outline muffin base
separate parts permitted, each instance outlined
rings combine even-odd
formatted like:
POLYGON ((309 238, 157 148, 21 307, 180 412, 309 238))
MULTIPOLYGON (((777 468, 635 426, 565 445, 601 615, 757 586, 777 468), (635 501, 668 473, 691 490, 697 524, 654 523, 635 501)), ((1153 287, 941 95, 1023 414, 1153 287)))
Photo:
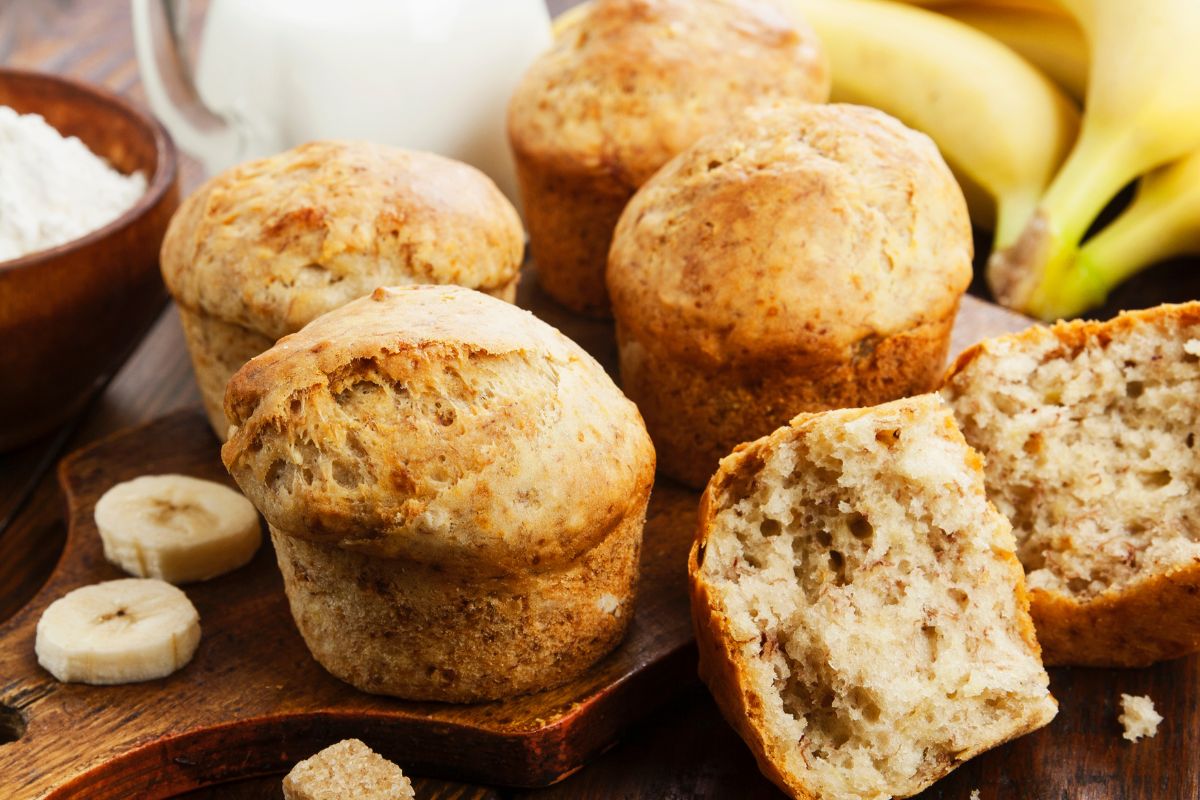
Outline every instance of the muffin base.
POLYGON ((224 396, 227 383, 234 373, 250 359, 270 348, 275 342, 269 337, 236 324, 230 323, 201 312, 195 312, 180 306, 179 311, 184 334, 206 414, 217 438, 223 442, 227 440, 230 426, 224 412, 224 396))
POLYGON ((849 361, 830 361, 793 368, 784 358, 750 367, 744 364, 714 368, 699 366, 662 351, 657 342, 641 342, 617 325, 622 390, 639 408, 656 449, 659 471, 695 489, 703 489, 716 470, 719 462, 739 444, 762 437, 790 421, 797 413, 868 406, 934 390, 943 375, 957 304, 948 316, 861 346, 857 357, 849 361))
POLYGON ((365 692, 418 700, 469 702, 493 700, 557 686, 577 676, 618 646, 633 615, 644 512, 644 507, 574 563, 562 569, 518 576, 482 577, 447 572, 437 567, 399 559, 383 559, 297 538, 272 528, 272 537, 294 620, 312 655, 331 674, 365 692))
POLYGON ((576 313, 595 318, 611 318, 611 309, 605 278, 606 265, 613 232, 621 213, 633 194, 632 189, 608 176, 560 173, 517 151, 515 159, 530 242, 530 249, 540 286, 556 301, 576 313))
MULTIPOLYGON (((224 412, 224 396, 229 379, 249 360, 271 348, 276 340, 237 324, 225 321, 202 312, 192 311, 180 305, 179 310, 184 334, 206 414, 217 438, 223 443, 227 440, 230 425, 224 412)), ((507 302, 515 303, 520 273, 498 289, 484 292, 507 302)))

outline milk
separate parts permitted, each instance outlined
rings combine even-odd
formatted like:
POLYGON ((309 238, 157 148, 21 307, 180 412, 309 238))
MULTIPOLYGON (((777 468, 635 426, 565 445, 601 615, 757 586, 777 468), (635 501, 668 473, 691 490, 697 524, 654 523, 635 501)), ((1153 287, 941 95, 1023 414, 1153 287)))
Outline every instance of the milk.
POLYGON ((309 140, 327 138, 363 139, 434 152, 470 163, 490 175, 510 198, 516 199, 516 186, 505 131, 505 111, 510 94, 533 59, 550 44, 549 16, 541 0, 212 0, 206 16, 195 68, 195 87, 203 103, 221 124, 196 125, 196 114, 171 84, 188 76, 159 75, 171 64, 160 52, 172 46, 161 23, 155 31, 151 15, 158 0, 133 0, 139 56, 151 103, 185 150, 199 157, 211 173, 242 160, 268 155, 309 140))

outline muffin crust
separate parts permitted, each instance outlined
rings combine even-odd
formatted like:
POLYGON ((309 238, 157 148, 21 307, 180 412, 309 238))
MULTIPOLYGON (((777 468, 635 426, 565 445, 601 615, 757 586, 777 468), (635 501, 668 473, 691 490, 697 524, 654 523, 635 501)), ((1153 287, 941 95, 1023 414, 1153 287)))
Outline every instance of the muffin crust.
POLYGON ((823 102, 829 95, 829 70, 813 32, 768 0, 595 0, 560 32, 550 50, 534 63, 514 95, 509 108, 509 134, 515 157, 539 280, 553 297, 577 312, 606 316, 609 307, 603 280, 604 263, 615 222, 631 194, 662 165, 701 136, 724 125, 751 105, 795 99, 823 102))
POLYGON ((971 277, 972 239, 962 194, 931 141, 882 113, 855 105, 815 105, 754 111, 737 124, 701 140, 664 167, 633 197, 616 228, 607 275, 617 324, 623 385, 645 414, 665 472, 694 486, 704 485, 719 459, 737 444, 773 430, 799 412, 874 404, 934 388, 944 363, 958 302, 971 277))
POLYGON ((617 644, 631 618, 642 526, 654 472, 654 452, 637 411, 590 356, 557 331, 516 307, 459 287, 413 286, 379 290, 318 319, 244 366, 229 384, 225 408, 234 427, 221 455, 242 489, 270 522, 293 614, 314 655, 330 672, 365 690, 413 698, 464 701, 496 698, 560 683, 581 671, 617 644))
POLYGON ((235 167, 209 180, 183 203, 170 225, 162 247, 163 276, 184 317, 185 332, 209 416, 218 435, 224 437, 223 393, 229 378, 240 365, 284 335, 298 330, 313 318, 384 285, 455 283, 513 301, 523 254, 523 230, 516 212, 488 177, 469 166, 439 156, 368 143, 328 141, 308 143, 281 154, 235 167))

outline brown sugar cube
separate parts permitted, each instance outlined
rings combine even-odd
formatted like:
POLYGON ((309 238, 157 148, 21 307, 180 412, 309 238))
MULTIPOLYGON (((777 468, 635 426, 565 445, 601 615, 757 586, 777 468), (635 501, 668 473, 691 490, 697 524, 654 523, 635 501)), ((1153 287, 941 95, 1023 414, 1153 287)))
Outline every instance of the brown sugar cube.
POLYGON ((282 782, 285 800, 412 800, 415 796, 410 783, 399 767, 374 752, 358 739, 347 739, 325 748, 311 757, 296 764, 282 782))

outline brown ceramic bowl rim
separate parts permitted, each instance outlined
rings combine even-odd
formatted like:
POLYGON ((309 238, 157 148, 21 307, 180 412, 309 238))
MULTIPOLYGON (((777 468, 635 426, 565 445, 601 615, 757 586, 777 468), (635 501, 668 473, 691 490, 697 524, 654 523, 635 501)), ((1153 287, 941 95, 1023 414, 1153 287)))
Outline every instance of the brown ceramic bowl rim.
POLYGON ((77 238, 51 248, 37 251, 14 259, 0 260, 0 273, 29 268, 55 260, 65 254, 82 249, 129 226, 157 205, 174 184, 178 167, 175 145, 162 124, 149 114, 124 98, 104 88, 71 78, 43 72, 0 67, 0 81, 10 78, 62 84, 77 92, 94 95, 106 103, 118 107, 153 135, 156 155, 154 171, 143 194, 135 204, 108 224, 77 238))

